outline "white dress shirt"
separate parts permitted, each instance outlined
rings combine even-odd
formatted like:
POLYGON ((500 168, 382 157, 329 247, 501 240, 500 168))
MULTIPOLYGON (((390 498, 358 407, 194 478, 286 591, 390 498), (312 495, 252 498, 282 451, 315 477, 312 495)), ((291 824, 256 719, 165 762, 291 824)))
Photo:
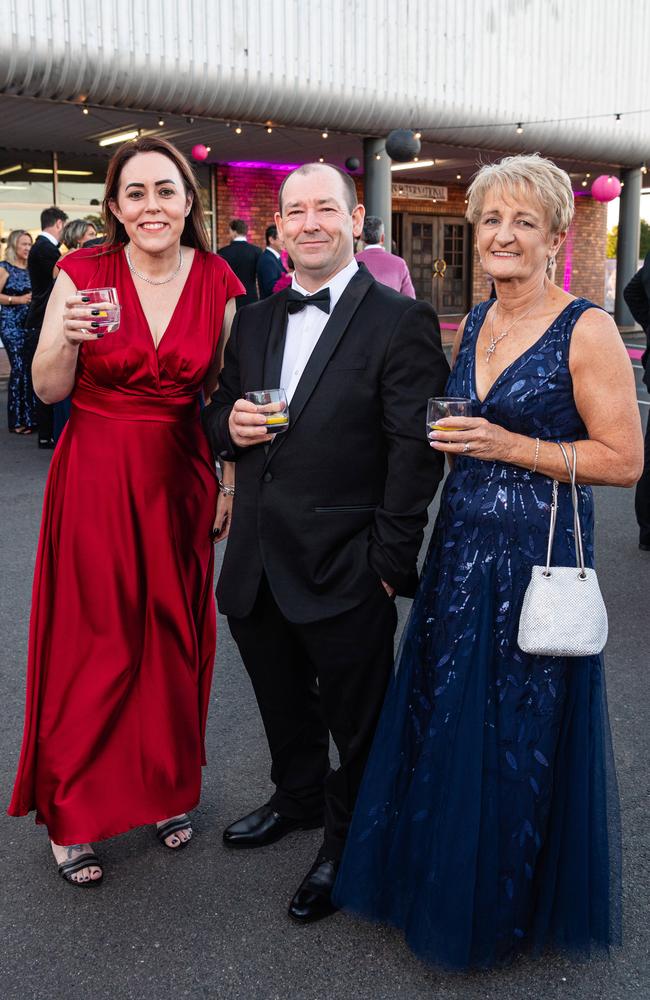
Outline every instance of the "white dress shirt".
MULTIPOLYGON (((328 314, 315 306, 304 306, 301 311, 288 315, 285 344, 280 382, 280 387, 284 387, 289 403, 312 353, 336 305, 352 277, 359 269, 354 257, 351 262, 320 288, 330 288, 330 313, 328 314)), ((306 296, 314 294, 301 287, 294 274, 291 287, 306 296)))
POLYGON ((54 246, 58 248, 60 244, 58 240, 51 234, 43 231, 38 235, 42 236, 51 242, 54 246))

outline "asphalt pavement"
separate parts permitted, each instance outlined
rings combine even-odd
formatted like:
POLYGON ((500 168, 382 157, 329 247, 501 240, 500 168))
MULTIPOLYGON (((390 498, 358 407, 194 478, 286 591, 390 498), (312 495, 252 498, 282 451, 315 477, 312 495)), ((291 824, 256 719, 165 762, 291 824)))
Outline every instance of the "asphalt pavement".
MULTIPOLYGON (((193 815, 195 836, 190 848, 176 855, 160 847, 151 828, 139 829, 99 845, 105 870, 104 885, 89 892, 68 886, 57 875, 44 830, 28 819, 0 818, 0 995, 6 1000, 221 1000, 499 1000, 648 1000, 650 996, 650 860, 648 826, 648 763, 650 756, 649 648, 650 554, 638 551, 632 490, 596 489, 598 573, 611 621, 606 656, 610 709, 621 792, 624 840, 624 944, 608 956, 580 962, 557 955, 521 960, 505 970, 456 975, 424 966, 410 954, 397 931, 367 924, 342 914, 308 927, 293 926, 286 915, 287 902, 312 861, 319 843, 319 831, 295 833, 276 845, 254 852, 230 852, 221 844, 221 828, 267 799, 270 790, 268 753, 253 694, 225 622, 221 621, 207 742, 209 765, 205 770, 202 803, 193 815)), ((5 805, 10 797, 22 732, 25 666, 31 584, 43 489, 51 454, 37 450, 36 441, 2 433, 0 437, 0 798, 5 805)), ((3 415, 7 397, 0 393, 0 411, 3 415)), ((640 389, 639 401, 650 402, 650 396, 640 389)), ((641 405, 644 422, 650 406, 641 405)))

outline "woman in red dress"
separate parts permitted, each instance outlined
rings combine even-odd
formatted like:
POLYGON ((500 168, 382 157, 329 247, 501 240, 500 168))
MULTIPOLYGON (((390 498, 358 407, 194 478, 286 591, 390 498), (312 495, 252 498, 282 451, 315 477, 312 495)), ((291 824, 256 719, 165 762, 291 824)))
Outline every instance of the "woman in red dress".
POLYGON ((212 537, 226 534, 230 498, 219 493, 212 458, 199 423, 199 394, 214 389, 236 297, 244 288, 221 258, 210 253, 196 180, 186 159, 163 139, 144 138, 120 148, 109 165, 104 206, 108 243, 61 258, 32 370, 38 397, 51 404, 72 393, 72 414, 53 457, 47 485, 33 591, 24 740, 9 814, 23 815, 35 808, 37 822, 46 825, 60 874, 73 884, 91 886, 102 880, 102 867, 90 844, 144 824, 156 824, 161 843, 178 850, 192 837, 188 812, 199 802, 205 728, 216 639, 212 537), (116 287, 122 311, 119 329, 102 336, 96 305, 86 303, 83 289, 116 287))

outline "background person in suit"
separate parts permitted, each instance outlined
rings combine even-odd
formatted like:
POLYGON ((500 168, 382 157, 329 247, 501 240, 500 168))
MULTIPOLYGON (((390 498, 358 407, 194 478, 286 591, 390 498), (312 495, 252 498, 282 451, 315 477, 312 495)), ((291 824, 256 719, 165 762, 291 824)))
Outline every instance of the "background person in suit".
POLYGON ((401 257, 387 251, 384 245, 385 238, 384 223, 380 217, 369 216, 364 219, 363 238, 365 245, 364 250, 356 254, 357 261, 364 263, 372 275, 380 282, 411 298, 417 298, 406 262, 401 257))
POLYGON ((353 257, 353 237, 361 232, 364 211, 350 177, 331 165, 307 164, 288 175, 281 188, 276 224, 296 267, 292 286, 236 315, 219 386, 202 418, 218 458, 236 461, 236 490, 231 531, 216 594, 254 686, 271 751, 274 792, 267 803, 226 829, 223 841, 231 847, 262 847, 301 827, 325 826, 323 847, 290 904, 289 915, 304 923, 333 913, 330 896, 359 784, 392 667, 396 592, 411 597, 417 585, 416 561, 430 504, 443 473, 443 463, 428 446, 425 429, 426 398, 443 393, 448 371, 435 312, 427 302, 413 302, 378 283, 353 257), (290 402, 290 426, 277 440, 265 432, 265 417, 242 396, 249 390, 282 386, 290 402), (331 771, 328 754, 330 732, 337 746, 341 767, 331 771))
MULTIPOLYGON (((32 298, 26 322, 29 340, 34 352, 38 342, 47 304, 54 284, 54 268, 60 256, 59 245, 64 226, 69 217, 60 208, 50 207, 41 212, 41 232, 31 248, 28 259, 28 268, 32 291, 32 298)), ((38 445, 41 449, 54 447, 53 430, 53 407, 43 402, 36 396, 36 414, 38 429, 38 445)))
POLYGON ((236 298, 236 308, 238 309, 247 304, 258 301, 257 274, 257 263, 262 252, 261 247, 247 242, 248 225, 243 219, 234 219, 229 223, 230 238, 231 242, 217 251, 224 258, 246 289, 246 294, 236 298))
POLYGON ((276 225, 270 225, 265 231, 266 247, 260 256, 257 263, 257 274, 260 296, 261 300, 273 294, 275 284, 285 271, 281 258, 281 253, 283 246, 282 240, 278 235, 278 229, 276 225))
MULTIPOLYGON (((634 318, 644 329, 646 336, 646 348, 641 360, 644 370, 643 381, 650 391, 650 252, 645 258, 643 265, 630 281, 624 290, 624 298, 634 318)), ((650 551, 650 419, 648 419, 645 436, 644 455, 644 470, 636 488, 635 497, 635 511, 640 531, 639 546, 642 551, 650 551)))

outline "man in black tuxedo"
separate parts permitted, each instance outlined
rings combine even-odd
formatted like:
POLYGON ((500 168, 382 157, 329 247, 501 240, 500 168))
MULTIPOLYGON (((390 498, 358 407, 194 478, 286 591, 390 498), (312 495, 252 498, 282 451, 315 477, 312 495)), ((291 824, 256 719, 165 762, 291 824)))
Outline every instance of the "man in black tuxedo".
MULTIPOLYGON (((47 305, 54 283, 54 268, 60 256, 59 248, 61 235, 68 216, 60 208, 50 207, 41 212, 41 232, 31 247, 28 259, 28 267, 32 291, 32 299, 26 319, 26 334, 35 353, 47 305)), ((38 445, 41 449, 54 447, 53 428, 53 406, 44 403, 36 397, 36 411, 38 427, 38 445)))
MULTIPOLYGON (((646 336, 646 348, 642 357, 642 365, 644 370, 643 379, 646 386, 650 391, 650 253, 645 256, 643 265, 626 286, 623 295, 634 318, 644 329, 646 336)), ((650 419, 648 419, 645 437, 644 470, 636 488, 635 497, 635 511, 640 531, 639 540, 639 549, 650 552, 650 419)))
POLYGON ((224 258, 246 289, 246 294, 236 297, 236 310, 247 304, 258 301, 257 274, 257 263, 262 252, 259 246, 248 243, 247 238, 248 227, 245 221, 241 219, 233 219, 229 225, 231 243, 219 249, 218 254, 224 258))
POLYGON ((289 175, 280 190, 279 232, 296 266, 293 287, 236 314, 219 387, 203 416, 216 456, 237 462, 232 526, 216 594, 254 686, 271 751, 274 792, 269 802, 224 830, 224 842, 231 847, 262 847, 297 829, 325 825, 324 842, 315 862, 290 903, 289 915, 304 923, 333 913, 330 896, 362 774, 393 665, 396 620, 394 593, 412 597, 417 585, 416 561, 430 504, 443 473, 442 459, 428 445, 425 430, 426 398, 442 394, 448 373, 437 318, 430 304, 409 299, 380 284, 353 257, 353 238, 361 233, 364 213, 351 178, 333 166, 309 163, 289 175), (249 390, 284 387, 290 402, 290 428, 275 438, 266 432, 264 414, 241 396, 249 390), (339 752, 340 768, 331 770, 328 754, 330 732, 339 752))
POLYGON ((276 225, 271 225, 265 230, 266 247, 259 257, 257 264, 257 275, 260 295, 260 299, 272 296, 275 284, 285 271, 281 258, 281 251, 283 247, 282 239, 278 236, 278 229, 276 225))

